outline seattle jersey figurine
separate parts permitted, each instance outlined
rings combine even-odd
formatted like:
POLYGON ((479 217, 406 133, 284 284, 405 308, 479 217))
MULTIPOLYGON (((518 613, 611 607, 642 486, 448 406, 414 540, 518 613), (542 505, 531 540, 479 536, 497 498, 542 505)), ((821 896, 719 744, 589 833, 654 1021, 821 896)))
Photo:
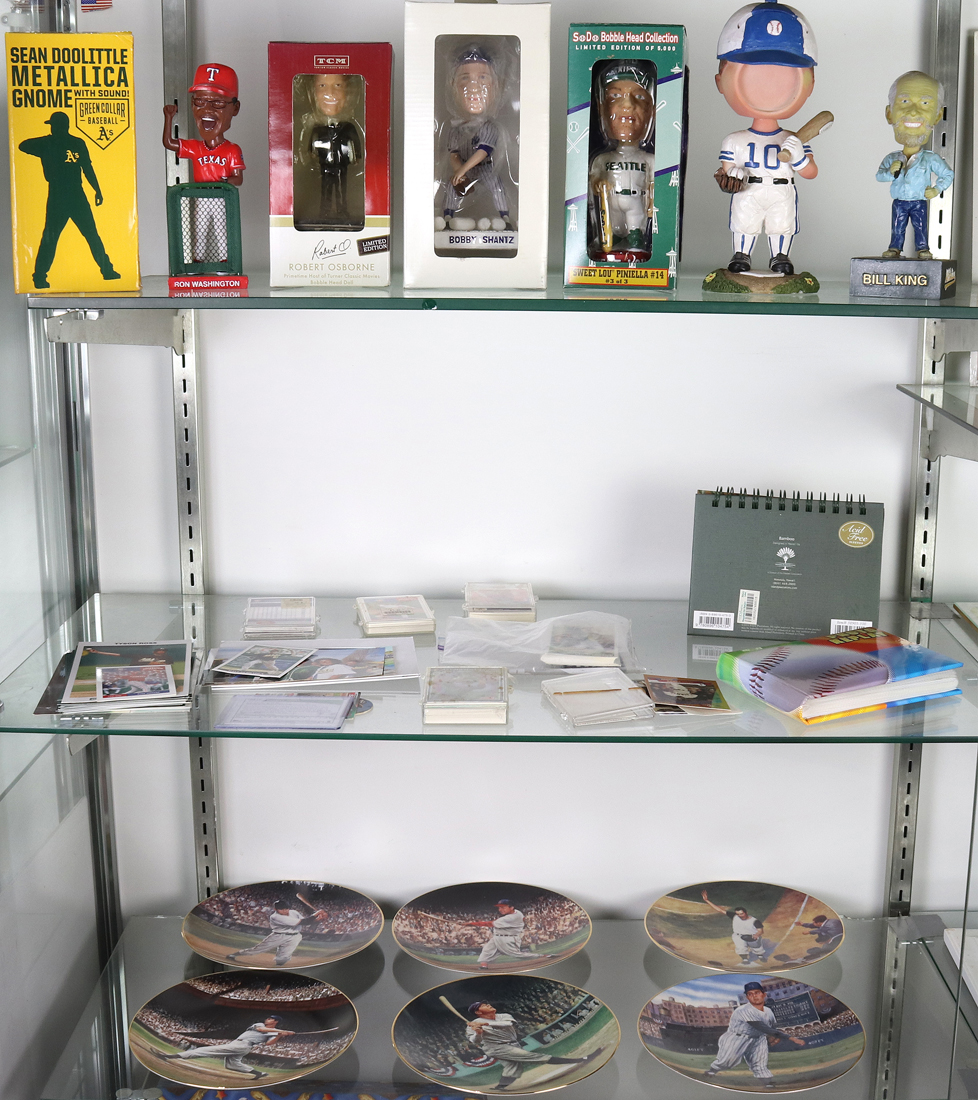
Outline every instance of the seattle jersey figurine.
MULTIPOLYGON (((825 111, 796 133, 783 129, 779 119, 790 118, 806 103, 814 88, 817 47, 810 25, 799 11, 782 3, 768 0, 739 9, 725 24, 718 43, 719 70, 715 79, 718 90, 737 113, 751 118, 749 127, 726 136, 722 144, 716 182, 730 197, 729 225, 733 236, 733 255, 726 270, 736 274, 751 272, 754 245, 760 233, 767 235, 770 251, 769 271, 786 278, 795 275, 789 252, 798 228, 796 178, 813 179, 819 172, 807 141, 833 120, 825 111)), ((789 286, 777 287, 768 275, 761 290, 783 293, 789 286)), ((812 286, 790 284, 792 290, 817 290, 817 282, 809 276, 812 286)))
POLYGON ((892 201, 890 246, 881 254, 884 260, 902 259, 908 221, 913 229, 917 260, 932 260, 933 256, 928 243, 928 202, 951 185, 955 173, 940 155, 923 148, 930 139, 932 131, 944 108, 944 90, 941 84, 923 72, 909 71, 900 76, 891 86, 885 116, 902 148, 885 156, 876 174, 877 181, 889 182, 892 201))
POLYGON ((510 212, 510 202, 497 168, 500 140, 499 130, 494 120, 500 82, 493 56, 482 44, 474 43, 465 47, 455 61, 451 77, 450 94, 453 116, 446 135, 450 177, 442 182, 444 217, 436 217, 435 230, 442 231, 447 226, 456 230, 476 229, 475 219, 458 216, 467 199, 481 187, 489 192, 497 217, 480 219, 480 229, 501 231, 517 229, 510 212))
POLYGON ((589 257, 600 261, 645 262, 651 257, 651 235, 654 211, 654 156, 651 145, 655 114, 655 66, 644 60, 609 62, 597 74, 601 127, 607 145, 591 159, 589 171, 590 202, 593 230, 589 235, 589 257))

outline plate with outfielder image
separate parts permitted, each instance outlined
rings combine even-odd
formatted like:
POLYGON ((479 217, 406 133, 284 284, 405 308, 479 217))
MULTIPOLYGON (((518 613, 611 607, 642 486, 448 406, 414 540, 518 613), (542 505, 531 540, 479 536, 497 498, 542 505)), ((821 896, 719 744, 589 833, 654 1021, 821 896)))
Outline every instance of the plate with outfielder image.
POLYGON ((305 968, 333 962, 358 952, 376 940, 383 927, 383 913, 372 899, 350 888, 322 882, 294 880, 277 880, 231 888, 202 901, 185 918, 182 929, 184 939, 195 952, 215 962, 256 969, 305 968))
POLYGON ((586 991, 566 983, 534 975, 502 974, 468 977, 427 990, 404 1007, 393 1022, 392 1039, 398 1054, 407 1065, 428 1079, 486 1095, 539 1093, 559 1088, 588 1077, 611 1059, 620 1040, 620 1027, 609 1007, 586 991))
POLYGON ((812 895, 789 887, 751 881, 729 880, 700 883, 676 889, 656 900, 646 913, 646 930, 656 946, 679 959, 716 970, 741 971, 756 968, 767 970, 788 970, 820 960, 838 949, 844 938, 843 920, 833 909, 812 895))
POLYGON ((413 957, 444 969, 473 973, 523 971, 537 969, 568 958, 586 945, 591 933, 591 920, 584 909, 569 898, 544 888, 507 882, 478 882, 440 888, 421 895, 402 907, 394 917, 392 931, 398 946, 413 957))
POLYGON ((347 996, 327 983, 302 975, 233 971, 188 979, 156 995, 137 1012, 129 1027, 129 1045, 136 1058, 152 1071, 182 1084, 209 1088, 244 1088, 259 1080, 269 1085, 293 1079, 327 1065, 347 1049, 358 1032, 357 1012, 347 996))
POLYGON ((793 1092, 821 1086, 843 1075, 857 1063, 865 1048, 865 1030, 854 1012, 831 994, 791 978, 765 975, 716 974, 685 981, 660 994, 645 1005, 638 1019, 639 1036, 648 1051, 669 1068, 702 1083, 745 1092, 793 1092))

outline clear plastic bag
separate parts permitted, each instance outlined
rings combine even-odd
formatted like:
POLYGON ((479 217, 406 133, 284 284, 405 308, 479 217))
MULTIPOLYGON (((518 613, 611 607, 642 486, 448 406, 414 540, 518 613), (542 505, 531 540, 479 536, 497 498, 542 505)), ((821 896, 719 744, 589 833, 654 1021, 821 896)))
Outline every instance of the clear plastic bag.
MULTIPOLYGON (((553 661, 551 642, 555 630, 558 642, 569 637, 603 639, 609 636, 613 639, 615 664, 629 670, 639 670, 632 640, 630 619, 604 612, 588 611, 544 620, 534 623, 524 623, 453 617, 447 620, 442 661, 445 665, 503 666, 513 673, 552 673, 561 666, 553 661), (552 660, 543 660, 548 654, 552 660)), ((566 647, 561 643, 559 652, 566 652, 566 647)), ((587 666, 577 663, 576 670, 587 666)))

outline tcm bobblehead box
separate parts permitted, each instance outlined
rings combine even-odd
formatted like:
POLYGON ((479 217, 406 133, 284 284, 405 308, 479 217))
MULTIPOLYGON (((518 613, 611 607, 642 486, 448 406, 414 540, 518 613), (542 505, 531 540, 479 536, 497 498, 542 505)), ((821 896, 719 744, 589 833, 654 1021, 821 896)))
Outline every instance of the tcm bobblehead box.
POLYGON ((132 291, 140 288, 139 267, 133 86, 133 39, 130 33, 37 34, 8 32, 5 37, 11 182, 13 262, 16 292, 68 292, 132 291))
POLYGON ((404 281, 406 287, 494 287, 543 289, 546 285, 549 160, 549 4, 407 3, 405 13, 404 281))
POLYGON ((675 288, 680 257, 687 136, 688 79, 685 28, 674 25, 622 24, 571 24, 569 31, 567 142, 565 189, 565 285, 675 288))
POLYGON ((392 47, 386 43, 307 43, 273 42, 269 44, 270 266, 271 286, 388 286, 390 279, 391 205, 390 166, 390 122, 392 47))

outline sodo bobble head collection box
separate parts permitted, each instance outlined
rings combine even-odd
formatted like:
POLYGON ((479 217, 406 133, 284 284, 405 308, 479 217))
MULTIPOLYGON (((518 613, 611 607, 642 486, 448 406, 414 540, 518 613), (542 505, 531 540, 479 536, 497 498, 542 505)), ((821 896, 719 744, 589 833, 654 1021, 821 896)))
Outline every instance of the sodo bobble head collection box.
POLYGON ((683 185, 686 163, 688 72, 685 62, 685 29, 681 26, 622 24, 572 24, 569 31, 567 150, 565 213, 565 285, 675 287, 681 246, 683 185))
POLYGON ((390 165, 390 120, 392 48, 388 43, 310 43, 274 42, 269 44, 269 160, 270 269, 272 286, 387 286, 390 280, 391 208, 390 165))

